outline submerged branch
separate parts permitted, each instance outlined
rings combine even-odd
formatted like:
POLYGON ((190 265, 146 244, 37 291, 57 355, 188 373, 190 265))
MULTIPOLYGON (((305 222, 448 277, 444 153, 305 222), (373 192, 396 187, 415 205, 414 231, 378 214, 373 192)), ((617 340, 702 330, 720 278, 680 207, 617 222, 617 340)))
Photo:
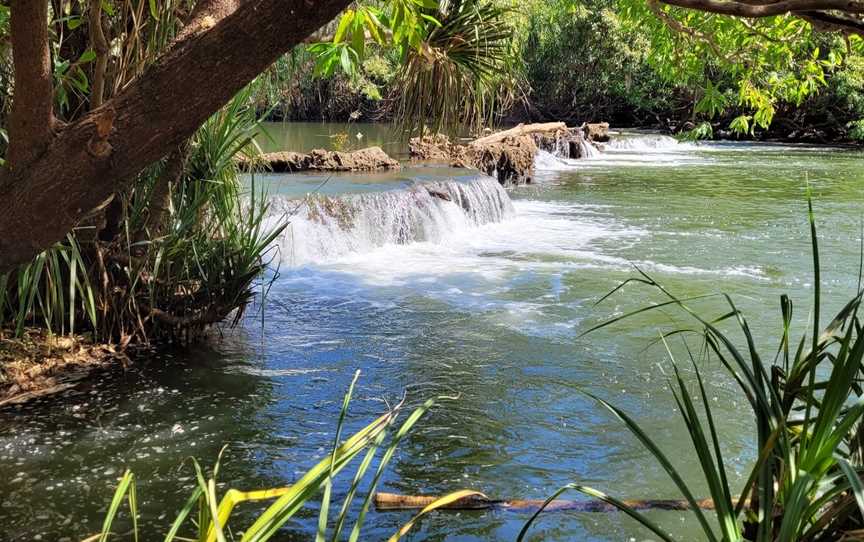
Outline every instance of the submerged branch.
MULTIPOLYGON (((440 508, 448 510, 476 510, 487 509, 536 510, 541 508, 546 501, 542 499, 490 499, 483 496, 468 496, 440 508)), ((388 511, 421 509, 439 500, 441 496, 423 495, 404 495, 378 492, 374 498, 376 508, 380 511, 388 511)), ((549 511, 606 512, 618 512, 618 508, 605 502, 597 500, 576 501, 566 500, 554 500, 544 510, 549 511)), ((692 509, 690 503, 682 499, 631 499, 622 501, 633 510, 657 510, 684 511, 692 509)), ((712 510, 716 507, 713 499, 703 499, 696 501, 700 509, 712 510)), ((739 501, 735 498, 733 504, 739 501)))

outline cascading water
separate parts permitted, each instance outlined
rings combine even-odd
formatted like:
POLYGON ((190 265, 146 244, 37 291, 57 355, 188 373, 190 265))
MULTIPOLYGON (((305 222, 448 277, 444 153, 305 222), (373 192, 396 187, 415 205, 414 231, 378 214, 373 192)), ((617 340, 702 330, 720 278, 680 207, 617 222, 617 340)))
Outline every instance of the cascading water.
POLYGON ((302 200, 279 197, 272 200, 270 212, 274 221, 290 216, 290 222, 277 241, 282 262, 290 266, 325 262, 350 253, 361 253, 389 244, 406 244, 414 242, 439 242, 448 234, 469 228, 504 220, 514 212, 509 196, 500 184, 491 177, 479 176, 469 181, 443 181, 419 183, 406 189, 339 196, 325 196, 311 195, 302 200))
POLYGON ((580 150, 580 157, 584 159, 585 158, 592 158, 597 156, 601 153, 597 148, 586 139, 581 137, 578 141, 578 143, 580 150))
POLYGON ((553 172, 584 168, 609 167, 613 166, 634 167, 704 163, 711 159, 704 152, 710 152, 711 148, 691 143, 683 143, 672 137, 660 134, 628 133, 618 133, 608 142, 602 144, 600 148, 581 138, 573 142, 579 148, 579 159, 573 159, 553 148, 539 151, 535 159, 535 172, 553 172))
POLYGON ((658 134, 641 134, 633 137, 633 135, 613 138, 610 142, 606 144, 606 149, 614 151, 618 150, 623 151, 638 151, 655 152, 667 150, 675 151, 696 148, 693 144, 681 143, 676 139, 670 136, 658 134))

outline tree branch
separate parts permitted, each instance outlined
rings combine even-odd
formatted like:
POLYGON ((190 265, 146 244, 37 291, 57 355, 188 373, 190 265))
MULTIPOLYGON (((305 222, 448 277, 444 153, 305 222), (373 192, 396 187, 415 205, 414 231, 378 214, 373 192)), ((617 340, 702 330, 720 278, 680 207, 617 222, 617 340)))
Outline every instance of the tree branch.
POLYGON ((664 24, 672 30, 679 33, 685 34, 702 41, 708 45, 717 57, 728 64, 735 64, 735 59, 726 56, 722 51, 711 34, 703 32, 682 23, 664 11, 660 6, 657 0, 647 0, 647 4, 650 11, 664 22, 664 24))
POLYGON ((178 34, 175 42, 181 42, 214 26, 216 22, 228 16, 236 11, 240 6, 243 0, 201 0, 194 7, 188 21, 178 34))
POLYGON ((13 0, 11 7, 11 19, 10 23, 14 70, 13 104, 8 127, 10 141, 7 156, 7 164, 10 171, 21 169, 45 150, 51 138, 55 123, 53 111, 53 85, 49 46, 48 23, 48 0, 13 0))
MULTIPOLYGON (((826 31, 841 31, 858 34, 864 37, 864 21, 851 17, 816 11, 817 12, 796 12, 795 15, 811 23, 816 29, 826 31)), ((848 36, 847 38, 847 50, 848 48, 848 36)))
MULTIPOLYGON (((334 17, 349 4, 351 0, 204 0, 212 9, 201 8, 202 17, 193 16, 191 26, 160 59, 112 98, 77 121, 62 128, 45 151, 25 168, 15 169, 0 185, 0 273, 25 262, 64 236, 89 211, 102 203, 149 164, 156 161, 193 134, 204 121, 279 57, 334 17)), ((18 0, 19 5, 27 7, 37 0, 18 0)))
POLYGON ((853 0, 783 0, 776 2, 756 4, 751 2, 732 0, 660 0, 664 3, 680 7, 719 14, 752 18, 769 17, 793 12, 835 10, 850 13, 864 13, 864 2, 853 0))

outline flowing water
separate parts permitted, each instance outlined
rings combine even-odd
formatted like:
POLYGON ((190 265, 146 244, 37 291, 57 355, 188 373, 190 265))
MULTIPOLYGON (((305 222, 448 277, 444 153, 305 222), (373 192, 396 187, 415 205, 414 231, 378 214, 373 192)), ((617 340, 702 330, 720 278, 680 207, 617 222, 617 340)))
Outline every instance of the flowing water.
MULTIPOLYGON (((536 184, 505 191, 492 180, 439 166, 410 167, 388 174, 321 176, 260 175, 272 195, 271 221, 291 220, 271 252, 278 270, 262 310, 208 346, 160 355, 122 374, 109 374, 63 397, 0 413, 0 540, 75 540, 97 531, 118 476, 126 466, 137 472, 143 524, 165 531, 193 485, 192 472, 184 457, 195 456, 209 464, 227 443, 221 480, 237 488, 275 487, 289 483, 328 452, 341 400, 355 369, 363 370, 347 424, 354 431, 406 394, 410 404, 438 395, 460 395, 432 411, 397 454, 381 489, 406 493, 437 493, 472 487, 495 497, 543 498, 563 484, 578 481, 626 498, 679 498, 663 471, 621 425, 580 392, 594 392, 631 413, 673 458, 689 479, 699 474, 667 385, 668 363, 655 343, 658 332, 688 323, 674 311, 658 311, 582 337, 581 333, 597 322, 660 299, 656 293, 634 284, 596 306, 598 299, 641 269, 681 296, 728 291, 747 313, 766 356, 772 354, 779 331, 779 294, 793 294, 800 330, 811 306, 812 278, 805 200, 808 183, 813 193, 820 230, 825 296, 833 309, 856 289, 864 195, 864 157, 860 152, 828 148, 723 143, 685 144, 663 136, 633 133, 619 136, 604 150, 578 162, 540 153, 536 184)), ((753 423, 740 396, 715 362, 703 365, 732 483, 740 485, 751 457, 753 423)), ((423 520, 411 540, 513 540, 528 515, 510 511, 443 513, 423 520)), ((648 540, 649 534, 621 514, 551 513, 536 525, 530 540, 648 540)), ((339 125, 274 125, 270 148, 324 146, 339 125)), ((410 517, 409 513, 370 513, 363 540, 383 540, 410 517)), ((682 540, 700 540, 694 522, 684 513, 656 512, 650 515, 682 540)), ((364 143, 384 144, 395 154, 404 148, 381 126, 352 125, 364 143)), ((284 540, 310 540, 317 510, 309 509, 286 529, 284 540)), ((712 315, 723 313, 718 300, 697 305, 712 315)), ((237 510, 240 525, 249 508, 237 510)))

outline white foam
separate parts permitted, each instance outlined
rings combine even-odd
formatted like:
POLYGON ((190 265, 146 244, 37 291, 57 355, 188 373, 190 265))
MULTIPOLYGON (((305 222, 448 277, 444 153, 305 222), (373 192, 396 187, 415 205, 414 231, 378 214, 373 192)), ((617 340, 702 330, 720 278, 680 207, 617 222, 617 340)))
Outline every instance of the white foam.
MULTIPOLYGON (((600 250, 591 246, 594 242, 612 240, 622 244, 646 234, 644 230, 623 227, 606 217, 594 218, 594 208, 583 214, 579 204, 532 201, 516 201, 514 205, 516 213, 500 223, 492 223, 468 229, 453 230, 440 239, 403 245, 388 244, 368 252, 347 254, 329 263, 327 268, 362 275, 367 282, 383 285, 401 284, 418 281, 425 277, 439 278, 455 275, 471 275, 492 281, 498 281, 518 272, 531 270, 554 271, 575 263, 588 263, 601 261, 603 256, 600 250)), ((613 265, 618 266, 621 262, 616 260, 613 265)))
POLYGON ((340 196, 310 196, 303 200, 275 197, 271 203, 271 224, 290 216, 290 223, 278 239, 282 264, 290 266, 327 263, 345 255, 357 254, 366 255, 378 247, 424 242, 437 243, 453 232, 463 232, 484 224, 501 221, 514 211, 508 195, 496 180, 483 176, 468 182, 446 181, 423 183, 406 189, 340 196))
POLYGON ((601 145, 601 150, 588 143, 583 144, 583 158, 577 159, 563 158, 541 150, 535 158, 535 169, 539 172, 550 172, 597 168, 610 168, 634 166, 645 167, 659 167, 705 163, 711 159, 696 151, 709 150, 705 146, 692 143, 683 143, 669 136, 658 134, 624 134, 612 137, 609 142, 601 145))
POLYGON ((557 171, 571 169, 577 169, 578 165, 573 161, 561 158, 547 151, 539 150, 536 155, 534 162, 535 170, 542 171, 557 171))
POLYGON ((678 152, 697 149, 698 145, 691 143, 683 143, 672 137, 660 134, 655 134, 633 135, 623 134, 619 137, 613 137, 608 143, 604 144, 606 150, 613 151, 660 152, 667 151, 678 152))

